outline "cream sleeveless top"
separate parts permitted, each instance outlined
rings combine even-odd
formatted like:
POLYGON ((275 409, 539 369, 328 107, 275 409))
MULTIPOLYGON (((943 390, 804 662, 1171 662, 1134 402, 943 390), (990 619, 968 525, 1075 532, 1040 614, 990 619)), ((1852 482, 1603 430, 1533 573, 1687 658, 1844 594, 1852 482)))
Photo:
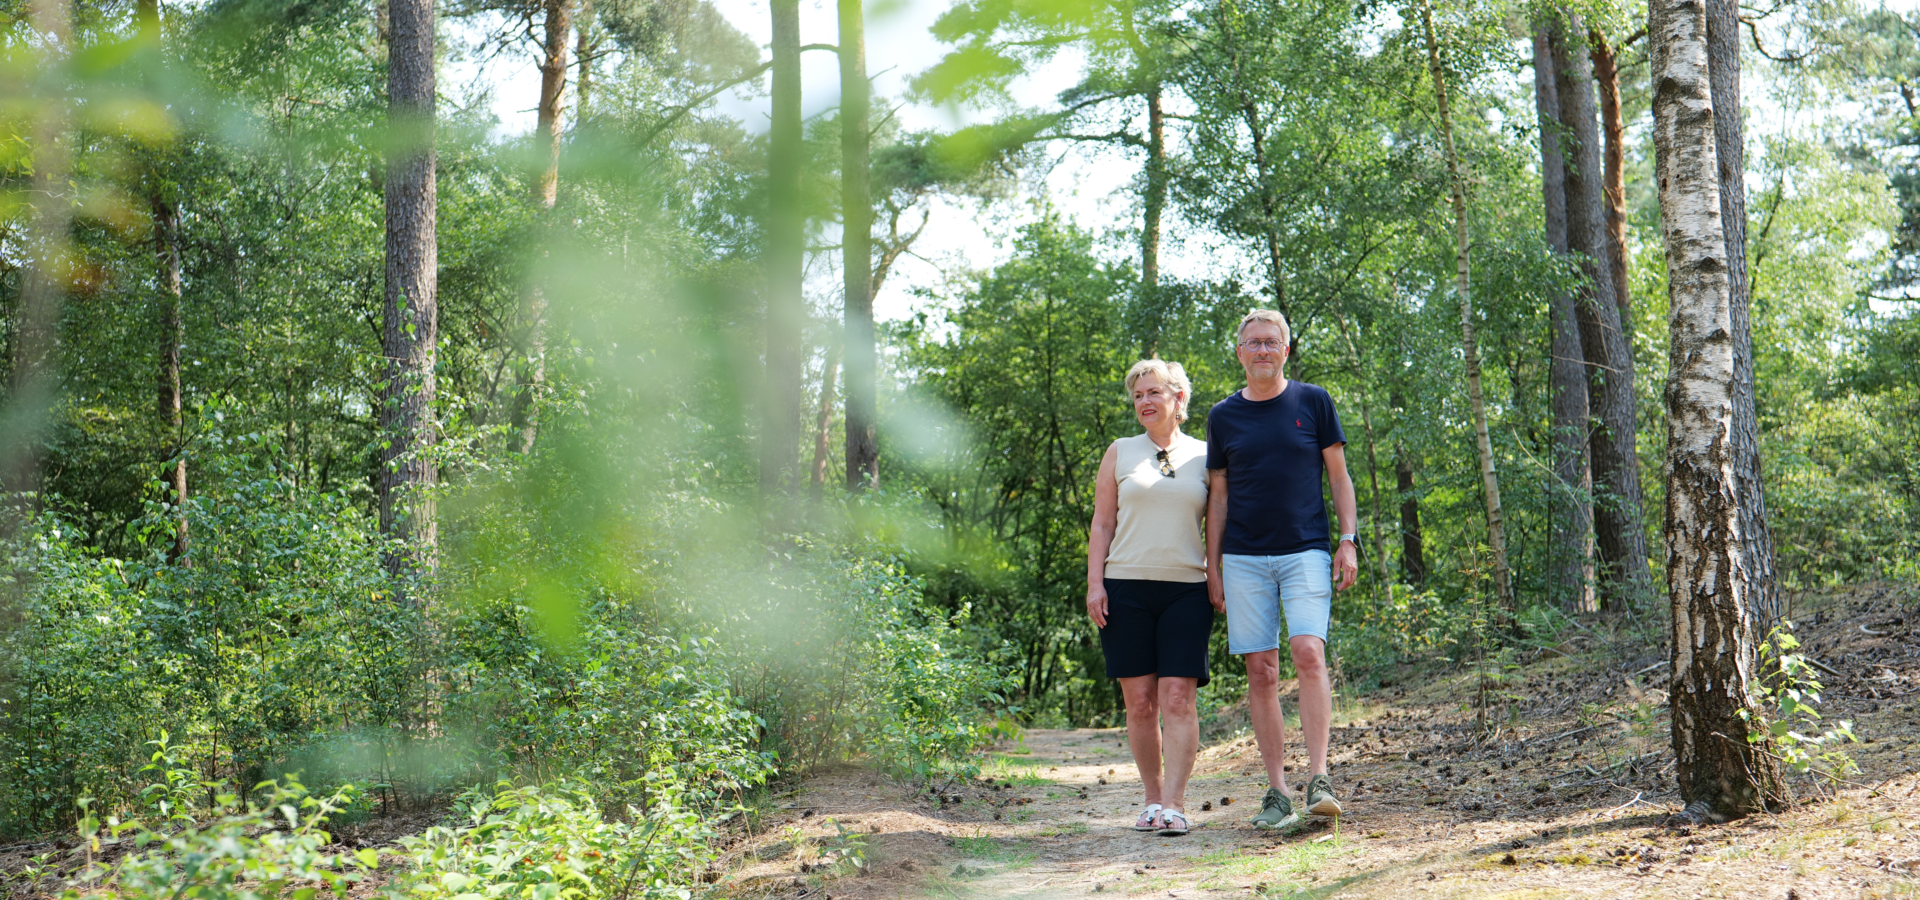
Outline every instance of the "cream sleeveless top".
POLYGON ((1115 441, 1118 509, 1116 532, 1106 558, 1105 576, 1112 578, 1192 583, 1206 581, 1204 538, 1201 526, 1208 498, 1207 444, 1203 441, 1177 432, 1167 454, 1176 474, 1170 478, 1160 473, 1159 448, 1146 433, 1115 441))

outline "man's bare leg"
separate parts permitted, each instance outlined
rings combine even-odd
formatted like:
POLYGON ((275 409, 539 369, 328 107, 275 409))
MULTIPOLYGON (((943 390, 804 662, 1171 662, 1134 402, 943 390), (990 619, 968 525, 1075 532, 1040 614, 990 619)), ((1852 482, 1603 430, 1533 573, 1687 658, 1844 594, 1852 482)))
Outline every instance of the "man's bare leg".
POLYGON ((1167 677, 1159 679, 1158 685, 1160 713, 1163 718, 1162 745, 1165 760, 1161 802, 1170 810, 1185 812, 1184 797, 1187 783, 1194 767, 1199 741, 1197 717, 1197 678, 1167 677))
POLYGON ((1304 635, 1290 638, 1289 646, 1298 681, 1298 700, 1303 736, 1307 746, 1310 765, 1309 774, 1326 774, 1332 704, 1330 677, 1325 661, 1325 643, 1321 638, 1304 635))
POLYGON ((1145 792, 1145 801, 1148 805, 1164 803, 1161 764, 1162 744, 1158 698, 1159 691, 1157 674, 1119 679, 1126 707, 1128 740, 1145 792))
POLYGON ((1243 657, 1247 672, 1249 713, 1258 748, 1271 785, 1286 794, 1288 790, 1285 778, 1285 745, 1284 716, 1278 694, 1279 673, 1278 666, 1278 649, 1247 654, 1243 657))

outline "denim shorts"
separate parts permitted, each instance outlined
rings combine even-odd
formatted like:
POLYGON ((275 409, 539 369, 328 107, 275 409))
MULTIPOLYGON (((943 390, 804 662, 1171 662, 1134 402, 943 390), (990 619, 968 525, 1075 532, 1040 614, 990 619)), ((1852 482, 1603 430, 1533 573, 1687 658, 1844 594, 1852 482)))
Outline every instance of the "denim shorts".
POLYGON ((1283 618, 1288 637, 1313 636, 1327 640, 1332 597, 1331 556, 1327 551, 1316 549, 1280 556, 1224 555, 1221 570, 1223 582, 1230 654, 1243 655, 1279 648, 1283 618))

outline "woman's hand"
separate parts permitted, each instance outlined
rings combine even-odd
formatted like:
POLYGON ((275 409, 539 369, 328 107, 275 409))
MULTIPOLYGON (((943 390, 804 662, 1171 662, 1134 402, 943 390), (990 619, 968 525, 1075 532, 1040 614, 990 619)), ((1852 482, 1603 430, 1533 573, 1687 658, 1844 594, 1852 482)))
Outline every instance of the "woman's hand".
POLYGON ((1224 614, 1225 610, 1224 593, 1224 587, 1223 582, 1216 572, 1210 570, 1207 579, 1207 591, 1209 603, 1217 614, 1224 614))
POLYGON ((1107 622, 1108 604, 1108 598, 1107 593, 1103 585, 1090 585, 1087 594, 1087 610, 1089 617, 1098 628, 1104 628, 1107 622))

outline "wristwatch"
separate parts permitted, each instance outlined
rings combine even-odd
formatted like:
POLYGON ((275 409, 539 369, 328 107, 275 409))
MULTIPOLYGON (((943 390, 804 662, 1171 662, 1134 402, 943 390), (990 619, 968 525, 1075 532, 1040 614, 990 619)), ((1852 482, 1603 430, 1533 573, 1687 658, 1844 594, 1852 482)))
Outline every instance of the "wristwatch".
POLYGON ((1353 542, 1358 549, 1357 534, 1341 534, 1338 541, 1345 542, 1353 542))

